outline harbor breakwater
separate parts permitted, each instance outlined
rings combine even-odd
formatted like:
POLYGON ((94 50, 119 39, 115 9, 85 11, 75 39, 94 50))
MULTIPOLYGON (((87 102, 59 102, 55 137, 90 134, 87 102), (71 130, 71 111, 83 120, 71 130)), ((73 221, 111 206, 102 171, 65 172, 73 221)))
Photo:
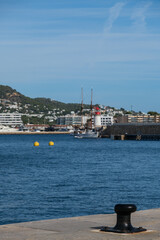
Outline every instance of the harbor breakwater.
POLYGON ((125 135, 160 135, 160 124, 115 124, 111 126, 108 126, 102 133, 102 137, 111 137, 112 135, 116 136, 125 135))

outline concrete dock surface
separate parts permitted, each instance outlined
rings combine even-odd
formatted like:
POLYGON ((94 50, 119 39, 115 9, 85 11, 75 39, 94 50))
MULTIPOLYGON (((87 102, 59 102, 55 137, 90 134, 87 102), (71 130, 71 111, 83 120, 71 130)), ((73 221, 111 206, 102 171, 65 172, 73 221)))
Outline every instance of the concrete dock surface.
POLYGON ((95 215, 67 218, 50 220, 46 220, 29 222, 15 224, 1 225, 0 228, 0 240, 109 240, 116 239, 114 240, 122 239, 126 240, 131 239, 136 239, 155 240, 160 239, 160 209, 149 209, 151 210, 139 211, 136 212, 131 215, 132 223, 133 227, 142 227, 148 230, 145 232, 130 234, 126 234, 112 233, 102 232, 98 229, 102 226, 106 226, 113 227, 116 223, 116 214, 111 214, 95 215))

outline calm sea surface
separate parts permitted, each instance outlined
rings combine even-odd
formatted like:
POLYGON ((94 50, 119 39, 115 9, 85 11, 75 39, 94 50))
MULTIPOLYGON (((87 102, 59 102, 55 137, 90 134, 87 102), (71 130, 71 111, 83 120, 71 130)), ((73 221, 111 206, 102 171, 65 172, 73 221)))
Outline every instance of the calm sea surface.
POLYGON ((96 214, 112 213, 115 204, 120 203, 132 203, 136 204, 139 210, 160 207, 160 141, 113 141, 109 139, 74 139, 72 136, 64 135, 0 135, 0 224, 46 219, 50 219, 83 215, 96 214), (36 140, 40 143, 40 147, 34 147, 33 144, 36 140), (55 141, 55 146, 48 146, 49 141, 55 141))

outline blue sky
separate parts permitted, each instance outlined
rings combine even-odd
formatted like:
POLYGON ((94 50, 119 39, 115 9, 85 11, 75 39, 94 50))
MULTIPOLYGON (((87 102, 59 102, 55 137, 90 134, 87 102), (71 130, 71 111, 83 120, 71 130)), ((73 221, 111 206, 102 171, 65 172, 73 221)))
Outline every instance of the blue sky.
POLYGON ((81 102, 81 89, 83 86, 84 92, 84 102, 90 103, 90 89, 93 88, 93 102, 113 106, 118 108, 123 107, 130 110, 132 104, 134 110, 140 110, 145 111, 154 110, 160 112, 159 96, 160 82, 160 0, 155 0, 86 0, 0 0, 0 84, 11 86, 25 95, 32 97, 46 97, 65 102, 81 102))

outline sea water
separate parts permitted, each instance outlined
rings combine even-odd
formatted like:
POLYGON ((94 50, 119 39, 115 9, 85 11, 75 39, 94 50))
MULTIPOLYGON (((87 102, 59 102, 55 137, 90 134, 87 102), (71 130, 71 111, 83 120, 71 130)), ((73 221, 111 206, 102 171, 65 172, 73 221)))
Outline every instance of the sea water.
POLYGON ((0 224, 4 224, 45 219, 51 219, 84 215, 112 213, 114 210, 114 205, 118 203, 133 203, 137 205, 138 210, 154 208, 160 207, 160 141, 115 141, 108 139, 76 139, 72 136, 66 135, 0 135, 0 224), (39 147, 32 146, 36 140, 40 143, 39 147), (54 146, 48 146, 49 141, 55 142, 54 146))

